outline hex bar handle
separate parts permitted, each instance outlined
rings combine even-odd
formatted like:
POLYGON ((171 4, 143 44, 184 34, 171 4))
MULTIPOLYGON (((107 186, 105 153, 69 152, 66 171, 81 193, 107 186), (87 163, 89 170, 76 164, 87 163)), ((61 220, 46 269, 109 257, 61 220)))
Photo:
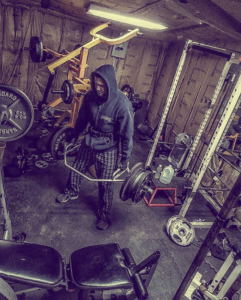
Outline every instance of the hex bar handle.
POLYGON ((100 39, 100 41, 106 44, 110 45, 114 45, 123 43, 128 40, 136 36, 139 31, 139 29, 135 29, 129 32, 124 35, 114 39, 111 39, 98 34, 95 35, 95 37, 100 39))
POLYGON ((71 151, 72 151, 80 146, 80 144, 75 145, 75 146, 68 150, 69 147, 73 145, 71 142, 70 144, 66 145, 65 143, 64 148, 65 146, 64 155, 64 161, 65 165, 73 171, 74 171, 85 178, 86 179, 93 182, 124 182, 124 179, 101 179, 97 178, 97 179, 89 177, 82 173, 77 170, 68 164, 67 159, 67 154, 71 151))

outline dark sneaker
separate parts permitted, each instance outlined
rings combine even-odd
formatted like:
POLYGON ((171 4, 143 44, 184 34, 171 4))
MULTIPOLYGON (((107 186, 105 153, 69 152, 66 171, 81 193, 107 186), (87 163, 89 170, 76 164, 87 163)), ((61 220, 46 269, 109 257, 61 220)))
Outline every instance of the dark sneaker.
POLYGON ((78 199, 78 195, 76 194, 77 195, 72 195, 63 193, 63 194, 58 195, 57 199, 56 197, 56 202, 60 203, 64 203, 70 200, 73 200, 78 199))
POLYGON ((107 220, 100 219, 97 223, 96 228, 100 230, 103 230, 107 229, 110 223, 110 222, 111 221, 107 220))

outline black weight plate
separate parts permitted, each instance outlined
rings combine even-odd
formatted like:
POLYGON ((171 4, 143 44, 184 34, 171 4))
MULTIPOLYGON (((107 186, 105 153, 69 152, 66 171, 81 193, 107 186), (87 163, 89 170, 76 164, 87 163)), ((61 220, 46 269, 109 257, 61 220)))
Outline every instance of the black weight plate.
POLYGON ((71 81, 67 80, 65 80, 62 85, 61 88, 61 89, 63 92, 62 96, 61 94, 62 99, 65 104, 71 104, 74 98, 74 92, 73 83, 71 81))
POLYGON ((30 100, 27 95, 17 88, 9 85, 0 84, 0 141, 5 141, 3 142, 12 141, 18 139, 25 135, 29 130, 33 124, 34 116, 34 112, 32 104, 30 100))
POLYGON ((29 45, 30 56, 31 60, 36 63, 40 63, 42 61, 43 57, 43 47, 42 42, 41 42, 39 37, 35 36, 32 36, 30 40, 30 47, 29 45))
POLYGON ((129 199, 130 197, 129 198, 130 187, 135 179, 136 175, 137 172, 138 174, 141 169, 142 171, 144 166, 143 163, 136 163, 138 164, 134 165, 130 171, 129 175, 126 178, 121 187, 120 192, 120 199, 123 201, 125 201, 129 199))
POLYGON ((145 171, 145 169, 139 169, 137 173, 136 171, 133 177, 132 175, 132 180, 130 181, 129 188, 129 198, 133 199, 134 196, 138 187, 141 184, 142 180, 141 182, 139 181, 142 176, 142 175, 145 171))
POLYGON ((131 187, 133 184, 137 175, 138 174, 143 171, 143 163, 137 163, 130 171, 129 175, 126 178, 121 187, 120 192, 120 199, 123 201, 125 201, 129 199, 130 197, 131 187))
POLYGON ((133 193, 133 189, 135 188, 137 179, 138 178, 140 177, 138 176, 144 172, 144 169, 142 168, 138 169, 133 173, 133 174, 129 180, 128 183, 126 190, 126 195, 127 199, 131 198, 132 199, 134 194, 133 193))
POLYGON ((139 203, 142 199, 146 192, 145 188, 143 187, 147 186, 150 187, 150 183, 151 183, 153 178, 153 174, 151 171, 147 171, 141 174, 140 173, 140 177, 137 183, 135 188, 133 188, 133 192, 132 201, 135 203, 139 203))
POLYGON ((64 143, 67 142, 69 143, 73 140, 74 136, 73 137, 74 129, 71 127, 62 127, 54 134, 50 142, 50 151, 53 158, 59 160, 64 158, 64 143))

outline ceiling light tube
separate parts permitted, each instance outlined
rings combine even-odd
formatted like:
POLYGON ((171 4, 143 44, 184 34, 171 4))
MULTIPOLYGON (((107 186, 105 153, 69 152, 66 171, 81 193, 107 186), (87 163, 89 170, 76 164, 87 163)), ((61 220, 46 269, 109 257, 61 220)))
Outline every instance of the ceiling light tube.
POLYGON ((163 30, 167 28, 159 23, 157 23, 132 17, 132 16, 127 14, 121 13, 116 13, 113 11, 104 7, 99 6, 92 4, 90 4, 87 8, 86 13, 89 14, 115 21, 120 22, 131 25, 134 25, 139 27, 143 27, 148 29, 159 30, 163 30))

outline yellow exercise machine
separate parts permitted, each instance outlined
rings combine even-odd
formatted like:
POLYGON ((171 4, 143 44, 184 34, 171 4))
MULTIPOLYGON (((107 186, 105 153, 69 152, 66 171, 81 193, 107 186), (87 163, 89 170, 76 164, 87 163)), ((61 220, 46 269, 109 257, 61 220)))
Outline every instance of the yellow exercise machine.
POLYGON ((46 66, 49 69, 50 75, 42 101, 38 107, 42 109, 47 105, 49 107, 55 107, 62 102, 67 104, 71 104, 71 109, 63 112, 55 124, 55 127, 59 126, 64 119, 69 116, 69 123, 64 126, 74 127, 75 122, 85 94, 91 89, 90 80, 84 77, 87 64, 88 50, 100 43, 104 43, 110 45, 114 45, 122 43, 134 37, 139 33, 139 29, 135 29, 117 38, 111 39, 98 34, 98 32, 108 27, 110 23, 108 22, 94 28, 90 31, 90 35, 93 37, 91 41, 84 45, 80 45, 71 52, 64 50, 64 53, 60 54, 46 47, 43 47, 42 43, 38 37, 32 37, 30 41, 30 47, 25 49, 30 51, 30 56, 33 62, 42 62, 46 60, 46 58, 51 58, 55 57, 58 59, 46 66), (52 93, 61 94, 61 97, 59 97, 48 104, 46 104, 48 93, 52 84, 56 68, 67 62, 68 64, 67 80, 63 83, 60 91, 54 91, 52 93))

